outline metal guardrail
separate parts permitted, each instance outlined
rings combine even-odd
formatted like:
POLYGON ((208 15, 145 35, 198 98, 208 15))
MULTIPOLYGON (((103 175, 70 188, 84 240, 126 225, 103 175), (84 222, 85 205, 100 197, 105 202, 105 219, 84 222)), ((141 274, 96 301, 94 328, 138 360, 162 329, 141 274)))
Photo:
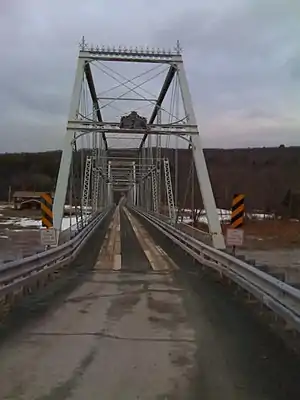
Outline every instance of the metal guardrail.
POLYGON ((292 327, 300 332, 300 290, 289 285, 224 252, 211 247, 172 226, 158 217, 135 208, 130 209, 138 214, 175 243, 182 248, 185 252, 189 254, 201 264, 212 268, 228 277, 244 289, 250 293, 262 303, 281 317, 292 327))
MULTIPOLYGON (((194 237, 202 242, 206 243, 208 245, 212 245, 212 234, 210 233, 194 227, 182 221, 177 221, 175 225, 176 228, 186 233, 190 236, 194 237)), ((169 224, 172 225, 170 218, 168 216, 163 214, 159 214, 159 219, 163 220, 169 224)), ((158 214, 153 213, 152 211, 148 211, 148 214, 154 216, 158 217, 158 214)))
POLYGON ((35 255, 30 256, 18 261, 9 262, 0 266, 0 298, 14 291, 32 281, 33 281, 43 274, 49 274, 50 272, 70 263, 78 254, 86 242, 113 208, 109 207, 97 216, 82 230, 73 238, 67 242, 59 246, 35 255))
POLYGON ((60 232, 59 243, 60 244, 62 244, 72 239, 84 229, 85 227, 93 217, 93 216, 94 215, 90 214, 83 220, 83 224, 81 223, 81 219, 79 216, 77 225, 77 221, 60 232))

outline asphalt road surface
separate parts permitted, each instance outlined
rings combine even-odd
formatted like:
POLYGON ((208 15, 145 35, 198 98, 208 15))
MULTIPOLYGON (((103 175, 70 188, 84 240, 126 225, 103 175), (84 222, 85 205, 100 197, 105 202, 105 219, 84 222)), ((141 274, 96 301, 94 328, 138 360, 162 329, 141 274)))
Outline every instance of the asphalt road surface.
MULTIPOLYGON (((299 361, 266 327, 262 326, 232 294, 229 288, 222 285, 206 272, 178 258, 178 267, 168 259, 162 248, 156 245, 134 218, 129 219, 122 210, 110 227, 102 249, 95 252, 94 270, 81 274, 78 286, 61 297, 58 304, 48 307, 43 314, 33 318, 3 341, 0 350, 0 399, 45 400, 131 400, 135 399, 254 400, 300 399, 299 361), (116 251, 121 254, 121 262, 117 268, 113 258, 116 251)), ((84 267, 84 256, 81 261, 84 267)))

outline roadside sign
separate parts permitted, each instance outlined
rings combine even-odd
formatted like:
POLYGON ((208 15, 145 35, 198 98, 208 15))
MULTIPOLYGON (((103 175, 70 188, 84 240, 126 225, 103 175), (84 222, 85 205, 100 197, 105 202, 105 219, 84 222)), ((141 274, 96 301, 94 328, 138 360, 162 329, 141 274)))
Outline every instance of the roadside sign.
POLYGON ((42 226, 48 228, 52 228, 53 226, 53 200, 52 198, 51 193, 42 193, 41 196, 41 201, 42 221, 42 226))
POLYGON ((231 214, 231 220, 230 224, 231 228, 235 229, 240 228, 243 226, 244 222, 245 208, 245 203, 244 205, 245 199, 245 195, 243 194, 235 194, 233 197, 232 203, 231 214))
POLYGON ((238 229, 228 228, 226 234, 226 241, 228 246, 242 246, 244 241, 244 230, 242 229, 238 229))
POLYGON ((46 246, 56 246, 57 244, 56 236, 56 232, 54 228, 49 228, 47 229, 43 228, 40 230, 41 234, 41 243, 46 246))

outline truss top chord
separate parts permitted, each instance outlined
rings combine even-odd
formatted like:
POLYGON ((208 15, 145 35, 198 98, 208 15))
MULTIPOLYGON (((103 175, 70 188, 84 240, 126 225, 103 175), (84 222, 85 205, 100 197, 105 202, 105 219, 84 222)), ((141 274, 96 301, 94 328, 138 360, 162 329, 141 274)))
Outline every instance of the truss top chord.
POLYGON ((134 46, 136 47, 128 46, 109 46, 88 44, 83 37, 79 45, 80 52, 79 57, 82 58, 94 60, 121 61, 151 62, 168 63, 172 61, 181 62, 182 60, 182 50, 178 40, 176 46, 172 49, 168 49, 145 46, 134 46))
POLYGON ((85 37, 83 36, 81 41, 79 45, 80 51, 87 51, 100 54, 126 55, 144 55, 163 56, 167 54, 170 55, 181 55, 182 48, 181 48, 179 40, 177 40, 176 45, 173 49, 170 48, 168 49, 151 47, 147 46, 129 46, 129 47, 121 45, 117 46, 102 45, 98 45, 94 46, 93 44, 89 44, 85 41, 85 37))

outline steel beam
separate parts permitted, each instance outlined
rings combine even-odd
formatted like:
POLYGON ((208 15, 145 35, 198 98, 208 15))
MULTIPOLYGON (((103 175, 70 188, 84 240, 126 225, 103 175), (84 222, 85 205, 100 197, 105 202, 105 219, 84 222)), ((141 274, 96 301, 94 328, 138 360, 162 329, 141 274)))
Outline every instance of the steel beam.
MULTIPOLYGON (((200 189, 208 221, 209 230, 212 236, 213 246, 219 249, 225 249, 225 244, 217 210, 215 200, 207 167, 203 151, 200 135, 199 134, 191 137, 193 151, 193 155, 200 189)), ((179 84, 181 92, 183 104, 188 123, 195 125, 197 124, 187 80, 183 64, 183 63, 177 66, 179 84)))
MULTIPOLYGON (((68 185, 70 170, 72 160, 73 150, 74 133, 67 130, 65 135, 59 171, 57 179, 53 208, 53 224, 58 236, 60 232, 64 209, 68 185)), ((73 120, 77 117, 79 110, 84 72, 84 60, 78 59, 76 72, 71 101, 68 120, 73 120)))
MULTIPOLYGON (((103 122, 103 121, 100 109, 96 92, 92 74, 89 62, 85 62, 84 70, 90 93, 95 111, 99 122, 103 122)), ((106 150, 108 147, 107 140, 105 134, 106 133, 102 133, 102 137, 104 142, 105 148, 106 150)))
MULTIPOLYGON (((173 66, 171 66, 168 71, 167 75, 161 90, 155 105, 154 109, 150 118, 148 122, 149 125, 152 125, 154 122, 159 110, 171 84, 171 83, 176 72, 176 68, 173 66)), ((139 148, 141 149, 143 146, 148 136, 148 133, 145 133, 140 144, 139 148)))

